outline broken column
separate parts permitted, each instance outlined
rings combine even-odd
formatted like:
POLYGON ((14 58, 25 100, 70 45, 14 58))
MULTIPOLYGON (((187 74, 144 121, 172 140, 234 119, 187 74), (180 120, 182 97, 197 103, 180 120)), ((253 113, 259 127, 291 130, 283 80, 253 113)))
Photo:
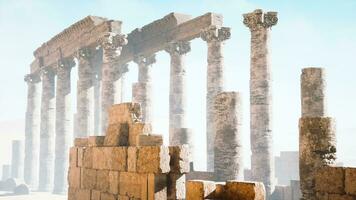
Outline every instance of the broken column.
POLYGON ((24 166, 24 149, 23 142, 20 140, 15 140, 13 141, 12 142, 12 152, 11 171, 11 177, 14 178, 23 180, 24 166))
POLYGON ((57 74, 56 97, 56 126, 55 149, 55 154, 54 177, 54 188, 53 192, 56 194, 61 194, 65 193, 67 187, 67 183, 66 179, 68 168, 69 150, 71 143, 73 135, 73 119, 72 121, 73 116, 71 106, 71 70, 75 63, 73 58, 63 58, 59 60, 57 68, 57 74))
POLYGON ((252 153, 251 158, 251 165, 252 179, 255 181, 262 181, 265 185, 267 199, 273 192, 275 184, 273 146, 272 123, 272 95, 271 86, 272 82, 271 77, 271 67, 269 63, 269 52, 268 43, 270 30, 272 26, 276 25, 278 20, 276 12, 270 12, 264 13, 259 9, 251 13, 245 14, 243 15, 244 19, 243 23, 250 29, 251 35, 251 46, 250 91, 250 129, 251 149, 252 153))
POLYGON ((223 91, 224 83, 223 51, 223 47, 224 41, 230 38, 230 28, 224 27, 220 27, 212 26, 202 31, 201 36, 202 39, 207 42, 208 47, 207 60, 208 64, 207 69, 207 85, 206 108, 206 120, 207 142, 207 167, 208 171, 214 171, 214 146, 212 145, 214 142, 215 134, 213 130, 213 115, 214 97, 219 93, 223 91))
POLYGON ((316 173, 321 167, 335 164, 336 156, 336 147, 335 122, 332 118, 326 117, 325 106, 325 76, 324 69, 320 68, 307 68, 302 70, 301 81, 302 116, 299 121, 299 150, 300 182, 302 194, 302 199, 307 200, 312 200, 317 199, 315 187, 315 177, 316 173))
POLYGON ((102 77, 102 81, 101 104, 101 136, 106 130, 107 126, 108 114, 108 110, 114 103, 114 98, 117 93, 121 94, 121 88, 114 87, 115 81, 117 70, 116 65, 118 65, 118 59, 121 53, 122 46, 127 44, 127 40, 125 35, 121 35, 113 33, 108 33, 102 37, 100 41, 103 51, 102 77))
POLYGON ((56 108, 55 91, 55 73, 53 69, 49 66, 41 69, 42 83, 42 88, 41 111, 41 115, 40 146, 39 171, 39 191, 49 191, 53 185, 54 165, 54 157, 55 125, 55 118, 56 114, 55 112, 56 108))
POLYGON ((138 64, 138 82, 133 84, 132 91, 132 96, 133 102, 137 102, 141 105, 142 113, 142 121, 146 123, 151 123, 152 121, 152 99, 151 88, 152 84, 151 79, 151 72, 152 64, 156 62, 155 57, 155 55, 152 55, 147 57, 141 56, 139 56, 135 57, 134 62, 138 64))
POLYGON ((76 125, 77 123, 78 132, 74 133, 75 137, 84 137, 90 135, 94 135, 94 88, 93 82, 94 76, 92 66, 92 57, 94 53, 94 50, 89 48, 80 48, 77 55, 79 63, 78 70, 77 95, 77 120, 76 125))
POLYGON ((26 118, 25 125, 25 147, 24 170, 24 180, 26 184, 33 188, 37 187, 38 181, 39 165, 39 147, 40 141, 39 143, 40 137, 40 112, 41 104, 40 100, 41 94, 41 81, 40 76, 37 72, 36 74, 30 74, 26 75, 24 79, 27 83, 28 87, 27 102, 26 118))
POLYGON ((217 181, 236 180, 243 181, 243 174, 244 166, 243 168, 242 135, 242 111, 241 98, 240 93, 236 92, 222 92, 215 97, 214 108, 214 130, 215 134, 214 147, 214 167, 215 177, 217 181))

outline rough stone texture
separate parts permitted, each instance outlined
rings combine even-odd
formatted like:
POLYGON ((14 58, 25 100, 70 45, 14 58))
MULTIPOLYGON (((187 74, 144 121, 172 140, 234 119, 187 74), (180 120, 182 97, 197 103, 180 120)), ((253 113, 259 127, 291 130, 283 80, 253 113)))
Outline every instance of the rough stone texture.
POLYGON ((127 146, 129 143, 129 125, 126 123, 122 123, 118 124, 111 124, 108 126, 104 142, 105 147, 106 146, 127 146))
POLYGON ((112 106, 109 110, 109 124, 117 124, 126 123, 131 124, 136 122, 140 122, 141 118, 141 109, 140 104, 136 103, 120 103, 122 104, 117 104, 112 106))
POLYGON ((243 15, 244 19, 243 23, 251 30, 251 52, 250 85, 250 109, 251 149, 252 153, 251 158, 251 163, 252 179, 255 181, 262 181, 265 186, 267 198, 273 193, 275 183, 273 155, 272 116, 271 66, 269 64, 269 54, 268 43, 270 30, 272 26, 276 25, 278 20, 276 12, 271 12, 263 13, 262 10, 255 10, 254 12, 243 15))
POLYGON ((38 184, 38 173, 39 168, 38 164, 39 156, 39 147, 40 141, 39 143, 40 133, 40 110, 41 104, 40 100, 41 95, 40 94, 41 90, 40 77, 37 72, 37 74, 32 74, 26 75, 24 79, 27 83, 28 87, 27 102, 26 118, 25 125, 25 147, 24 170, 24 177, 25 183, 29 185, 32 188, 36 188, 38 184))
POLYGON ((117 171, 109 171, 109 188, 108 192, 112 194, 119 194, 119 172, 117 171))
POLYGON ((216 187, 214 182, 210 181, 192 180, 191 180, 186 183, 186 200, 202 200, 206 198, 213 193, 216 187))
POLYGON ((71 166, 69 169, 68 175, 68 179, 69 187, 72 188, 80 188, 81 184, 81 168, 77 167, 75 167, 71 166))
POLYGON ((128 171, 131 172, 136 172, 137 170, 137 162, 138 152, 137 147, 128 147, 128 152, 127 163, 128 171))
POLYGON ((188 145, 183 145, 179 146, 171 146, 169 147, 170 163, 170 171, 176 173, 181 174, 190 172, 190 162, 189 157, 190 159, 189 153, 189 149, 188 145))
POLYGON ((193 170, 194 152, 194 146, 193 129, 187 128, 171 128, 170 131, 174 137, 173 139, 172 137, 172 143, 171 141, 170 145, 174 146, 187 144, 189 147, 189 161, 191 166, 191 170, 193 170))
POLYGON ((335 128, 334 119, 327 117, 302 117, 299 121, 299 134, 300 172, 301 190, 303 195, 303 199, 311 200, 315 199, 315 174, 319 169, 320 167, 335 164, 336 154, 336 143, 335 128))
POLYGON ((167 198, 168 200, 185 199, 186 193, 186 186, 185 188, 186 180, 186 176, 185 174, 173 173, 169 173, 167 177, 167 198))
MULTIPOLYGON (((215 134, 213 130, 214 116, 213 111, 214 97, 223 90, 224 84, 223 49, 223 41, 229 39, 231 34, 230 29, 225 27, 219 28, 216 26, 212 26, 203 30, 201 34, 202 39, 207 42, 208 47, 207 60, 208 64, 207 71, 207 85, 206 108, 206 116, 207 144, 213 144, 214 142, 215 134)), ((214 145, 207 145, 207 168, 209 172, 214 170, 214 145)))
POLYGON ((110 183, 109 174, 109 170, 98 170, 96 174, 96 184, 95 188, 103 192, 108 192, 110 189, 110 183))
POLYGON ((138 142, 138 138, 136 138, 140 135, 147 135, 151 134, 152 130, 152 126, 150 124, 146 124, 138 122, 138 123, 131 124, 129 128, 130 133, 129 134, 129 145, 132 146, 139 146, 138 142))
POLYGON ((74 146, 79 147, 87 147, 88 145, 88 140, 90 139, 86 138, 75 138, 74 141, 74 146))
POLYGON ((343 168, 335 167, 322 167, 317 170, 315 176, 315 191, 319 192, 328 193, 343 194, 344 192, 344 188, 345 172, 343 168))
POLYGON ((105 136, 89 136, 88 141, 88 146, 91 147, 102 147, 104 144, 105 136))
POLYGON ((54 186, 53 193, 58 194, 63 194, 66 192, 67 184, 66 178, 68 171, 69 154, 69 150, 71 142, 73 135, 73 123, 72 119, 73 115, 71 111, 71 74, 71 69, 75 64, 73 57, 68 59, 61 59, 58 64, 57 71, 56 100, 56 126, 55 149, 54 172, 54 186))
POLYGON ((137 198, 146 199, 147 197, 147 174, 142 174, 126 172, 122 172, 121 174, 120 172, 120 181, 119 194, 122 195, 127 196, 131 198, 137 198))
POLYGON ((301 76, 301 91, 302 117, 320 117, 325 116, 326 112, 326 104, 325 91, 326 87, 325 76, 325 70, 322 68, 303 68, 301 76))
POLYGON ((70 188, 68 192, 68 200, 91 200, 91 191, 86 189, 72 189, 70 188))
POLYGON ((151 72, 152 64, 156 62, 154 53, 153 55, 147 57, 139 56, 135 57, 134 62, 138 64, 138 82, 134 84, 133 85, 132 99, 134 103, 135 102, 140 103, 142 111, 142 121, 146 123, 151 123, 152 121, 152 108, 151 79, 151 72))
POLYGON ((108 193, 101 193, 101 200, 117 200, 116 195, 115 195, 108 193))
POLYGON ((91 193, 91 200, 102 200, 100 199, 101 197, 101 192, 97 190, 92 190, 91 193))
POLYGON ((22 141, 20 140, 15 140, 13 141, 12 142, 12 151, 11 170, 11 177, 14 178, 23 180, 24 164, 24 146, 22 141))
POLYGON ((88 189, 92 189, 96 188, 97 180, 97 171, 93 169, 82 168, 81 171, 81 188, 88 189))
POLYGON ((237 180, 243 180, 243 163, 242 130, 242 111, 241 98, 240 93, 234 92, 222 92, 215 97, 214 108, 214 130, 215 134, 214 147, 214 171, 216 175, 216 181, 237 180))
POLYGON ((243 182, 231 181, 227 181, 225 186, 225 190, 226 194, 224 195, 226 199, 250 200, 263 200, 266 198, 265 195, 265 189, 263 184, 258 182, 243 182))
POLYGON ((150 200, 155 200, 159 199, 163 200, 167 199, 167 175, 165 174, 157 174, 149 173, 147 179, 147 199, 150 200))
POLYGON ((82 158, 82 164, 78 166, 81 166, 87 168, 92 168, 94 163, 97 164, 97 160, 96 156, 94 160, 94 152, 93 148, 85 148, 83 149, 82 158))
POLYGON ((55 144, 54 146, 55 138, 55 112, 56 108, 55 97, 55 72, 48 67, 44 67, 41 72, 42 80, 42 87, 41 110, 41 115, 40 146, 39 171, 39 184, 38 189, 41 191, 49 191, 52 189, 54 174, 54 152, 55 144))
POLYGON ((345 171, 345 190, 347 194, 356 195, 356 168, 346 168, 345 171))
POLYGON ((143 147, 138 147, 137 164, 137 170, 138 172, 147 173, 166 173, 170 171, 170 158, 169 151, 168 147, 162 146, 141 146, 143 147))
POLYGON ((172 130, 178 128, 187 128, 187 123, 186 112, 187 110, 186 105, 186 77, 185 56, 190 50, 190 42, 181 41, 179 42, 173 42, 169 43, 165 49, 170 55, 170 79, 169 102, 169 145, 177 145, 188 144, 179 142, 188 142, 183 139, 181 135, 174 135, 179 133, 172 130))
POLYGON ((127 148, 121 147, 103 147, 99 148, 93 148, 93 159, 94 161, 92 166, 94 169, 107 170, 111 170, 126 171, 127 167, 127 148))

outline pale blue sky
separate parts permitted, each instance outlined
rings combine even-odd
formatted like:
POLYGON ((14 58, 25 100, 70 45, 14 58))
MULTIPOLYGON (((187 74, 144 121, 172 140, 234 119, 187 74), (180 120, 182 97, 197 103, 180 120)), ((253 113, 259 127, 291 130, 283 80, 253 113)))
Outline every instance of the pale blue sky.
MULTIPOLYGON (((27 87, 23 79, 24 74, 29 73, 29 65, 33 59, 32 52, 44 42, 70 25, 88 15, 95 15, 123 21, 123 32, 128 33, 136 27, 140 27, 171 12, 178 12, 198 16, 208 12, 223 13, 225 26, 232 27, 232 38, 225 43, 226 89, 239 91, 243 93, 244 124, 243 131, 246 164, 249 165, 249 95, 248 90, 250 37, 248 29, 242 24, 242 14, 261 7, 266 11, 279 11, 279 23, 272 29, 270 46, 273 75, 274 125, 273 129, 276 155, 280 150, 298 150, 298 119, 300 115, 300 97, 299 78, 302 67, 310 66, 325 67, 327 72, 329 115, 337 119, 338 158, 346 164, 356 166, 356 126, 354 113, 356 113, 356 76, 356 70, 356 0, 319 0, 309 1, 305 0, 263 1, 233 0, 208 0, 202 1, 174 0, 106 0, 88 1, 80 0, 74 1, 66 0, 58 1, 32 0, 0 0, 0 66, 2 70, 0 77, 0 158, 0 164, 9 162, 10 139, 23 137, 24 133, 23 123, 26 104, 27 87)), ((205 117, 206 45, 202 40, 197 39, 192 42, 192 50, 187 57, 188 88, 189 125, 196 130, 196 158, 200 169, 205 169, 205 117)), ((154 88, 155 131, 162 134, 167 138, 168 110, 169 56, 164 52, 160 52, 153 70, 154 88)), ((136 66, 130 63, 130 71, 128 75, 126 100, 130 99, 130 84, 136 80, 137 72, 136 66)), ((73 74, 77 73, 75 68, 73 74)))

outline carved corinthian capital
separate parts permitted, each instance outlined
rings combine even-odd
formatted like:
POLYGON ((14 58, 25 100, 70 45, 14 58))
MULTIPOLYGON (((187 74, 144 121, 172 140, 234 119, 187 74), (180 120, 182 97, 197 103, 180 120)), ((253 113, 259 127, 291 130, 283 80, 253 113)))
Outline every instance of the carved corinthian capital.
POLYGON ((51 66, 44 66, 46 67, 42 67, 40 71, 40 75, 43 77, 44 76, 53 76, 57 73, 56 72, 51 66))
POLYGON ((77 58, 80 59, 88 60, 92 58, 94 56, 95 52, 96 51, 92 48, 88 47, 82 47, 84 48, 80 48, 77 53, 77 58))
POLYGON ((191 42, 183 41, 178 41, 180 42, 175 42, 167 43, 169 44, 165 47, 165 51, 170 54, 177 54, 182 55, 187 53, 191 50, 190 43, 191 42))
POLYGON ((208 42, 215 41, 219 41, 221 42, 230 38, 231 36, 231 29, 228 27, 223 27, 211 26, 201 31, 201 37, 204 41, 208 42))
POLYGON ((255 12, 245 14, 243 15, 244 19, 243 22, 251 31, 263 28, 269 28, 277 24, 278 21, 277 12, 271 12, 263 13, 261 9, 258 9, 254 11, 255 12))
POLYGON ((98 42, 102 47, 104 51, 105 60, 106 58, 107 60, 112 62, 117 60, 120 55, 121 55, 121 51, 123 46, 127 45, 127 36, 124 34, 118 34, 109 32, 109 33, 104 34, 98 41, 98 42))
POLYGON ((62 58, 58 60, 58 70, 62 70, 71 69, 74 65, 75 67, 75 62, 73 58, 71 57, 67 58, 62 58))
POLYGON ((152 56, 148 56, 146 57, 141 55, 137 56, 134 57, 134 62, 140 65, 141 65, 141 64, 146 66, 151 65, 156 62, 155 54, 150 55, 152 56))
POLYGON ((24 81, 28 83, 29 85, 29 83, 33 83, 40 82, 41 81, 41 77, 40 77, 39 73, 33 73, 31 74, 26 74, 24 77, 24 81))

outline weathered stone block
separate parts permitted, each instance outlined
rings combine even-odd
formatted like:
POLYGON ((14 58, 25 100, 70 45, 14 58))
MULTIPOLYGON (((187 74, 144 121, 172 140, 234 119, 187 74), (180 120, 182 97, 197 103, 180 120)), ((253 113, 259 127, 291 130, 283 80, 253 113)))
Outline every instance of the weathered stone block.
POLYGON ((120 103, 122 104, 113 105, 109 110, 109 124, 124 123, 132 123, 136 122, 140 120, 141 112, 140 105, 137 103, 120 103))
POLYGON ((119 194, 119 172, 117 171, 110 171, 109 174, 109 190, 108 192, 112 194, 119 194))
POLYGON ((127 147, 114 147, 111 152, 111 161, 110 170, 125 171, 127 171, 127 147))
POLYGON ((104 142, 105 136, 89 136, 88 141, 88 146, 91 147, 99 147, 103 146, 104 142))
POLYGON ((147 146, 143 147, 138 147, 137 169, 138 172, 149 173, 168 173, 170 170, 169 162, 170 162, 169 150, 168 147, 162 146, 147 146))
POLYGON ((92 168, 93 166, 93 149, 94 148, 91 147, 83 149, 83 156, 82 163, 85 168, 92 168))
POLYGON ((77 164, 79 167, 83 167, 84 166, 83 162, 84 156, 84 148, 78 148, 78 155, 77 160, 78 158, 77 163, 77 164))
POLYGON ((97 172, 97 176, 96 180, 97 180, 95 189, 102 191, 100 192, 108 192, 109 190, 110 183, 109 176, 109 170, 98 170, 97 172))
POLYGON ((121 172, 119 176, 119 194, 125 196, 127 196, 131 198, 135 198, 146 199, 147 197, 147 174, 143 174, 127 172, 121 172))
POLYGON ((102 170, 104 169, 109 170, 126 171, 127 169, 127 148, 125 147, 98 147, 93 150, 93 157, 95 161, 94 163, 93 161, 93 168, 102 170))
POLYGON ((107 193, 101 193, 101 200, 117 200, 117 196, 113 194, 107 193))
POLYGON ((92 190, 91 193, 91 200, 101 200, 101 192, 97 190, 92 190))
POLYGON ((73 188, 74 189, 79 188, 81 187, 80 183, 81 185, 81 168, 77 167, 69 167, 68 176, 68 181, 69 187, 73 188))
POLYGON ((147 192, 148 198, 146 199, 150 200, 154 200, 158 199, 163 200, 167 199, 167 175, 163 174, 155 174, 152 173, 148 174, 148 190, 147 192))
POLYGON ((151 133, 152 131, 152 126, 149 124, 142 123, 140 122, 136 122, 138 123, 130 124, 129 127, 129 145, 132 146, 139 146, 137 138, 140 135, 147 135, 151 133))
POLYGON ((138 135, 137 138, 137 145, 140 146, 159 146, 163 145, 163 140, 162 135, 138 135))
POLYGON ((328 194, 328 200, 355 200, 356 198, 355 196, 348 195, 336 194, 328 194))
POLYGON ((344 173, 345 173, 343 168, 339 167, 322 167, 316 171, 315 178, 315 185, 316 191, 321 192, 329 193, 342 194, 344 193, 344 177, 345 177, 344 173))
POLYGON ((91 200, 91 191, 89 190, 83 189, 79 189, 69 188, 68 195, 68 200, 91 200))
POLYGON ((232 181, 228 181, 226 182, 225 191, 226 191, 225 196, 226 199, 230 199, 249 200, 265 200, 265 189, 263 183, 257 182, 242 182, 232 181))
POLYGON ((137 147, 133 146, 129 147, 128 148, 128 152, 127 163, 127 167, 129 172, 136 172, 137 170, 137 162, 138 152, 137 147))
POLYGON ((223 199, 224 197, 225 191, 226 193, 225 188, 225 184, 227 183, 223 182, 219 182, 215 183, 215 186, 216 188, 212 195, 214 199, 223 199))
POLYGON ((69 162, 71 167, 77 167, 78 165, 78 148, 76 147, 71 147, 70 150, 69 162))
POLYGON ((195 180, 191 180, 187 182, 186 187, 186 200, 202 200, 206 198, 214 192, 216 187, 214 182, 210 181, 195 180))
POLYGON ((74 146, 77 147, 87 147, 88 145, 88 138, 75 138, 74 141, 74 146))
POLYGON ((349 194, 356 195, 356 168, 346 168, 345 171, 345 190, 347 194, 349 194))
POLYGON ((93 169, 82 168, 81 171, 81 188, 86 189, 94 189, 96 188, 97 176, 97 171, 93 169))
POLYGON ((126 123, 119 123, 115 124, 110 124, 107 129, 106 135, 105 137, 104 146, 128 146, 129 132, 129 125, 126 123))
POLYGON ((180 199, 185 199, 186 193, 186 189, 185 184, 186 178, 185 174, 169 173, 167 176, 167 199, 171 200, 180 199))
POLYGON ((182 174, 180 173, 188 173, 190 170, 190 162, 189 158, 190 158, 189 152, 190 152, 188 145, 182 145, 180 146, 171 146, 169 147, 170 161, 170 168, 171 172, 182 174))

